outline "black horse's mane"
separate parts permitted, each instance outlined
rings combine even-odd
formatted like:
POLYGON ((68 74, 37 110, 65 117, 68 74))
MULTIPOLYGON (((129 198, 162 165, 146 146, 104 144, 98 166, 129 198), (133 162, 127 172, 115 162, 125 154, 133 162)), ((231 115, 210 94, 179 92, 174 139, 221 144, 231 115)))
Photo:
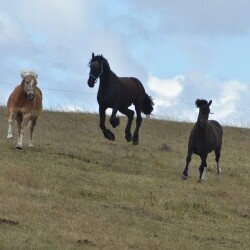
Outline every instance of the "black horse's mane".
POLYGON ((109 70, 110 70, 110 67, 108 62, 106 58, 105 58, 101 55, 96 55, 89 61, 89 65, 90 67, 92 63, 96 61, 101 62, 103 65, 103 67, 109 70))
POLYGON ((197 107, 198 108, 199 108, 204 105, 207 105, 208 104, 207 100, 201 99, 197 99, 195 103, 197 107))

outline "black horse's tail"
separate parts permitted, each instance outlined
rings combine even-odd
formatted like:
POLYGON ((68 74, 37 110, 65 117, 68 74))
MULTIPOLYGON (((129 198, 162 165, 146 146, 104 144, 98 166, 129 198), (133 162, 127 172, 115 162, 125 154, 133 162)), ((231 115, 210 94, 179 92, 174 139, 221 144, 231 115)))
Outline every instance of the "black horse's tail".
POLYGON ((152 110, 153 112, 153 107, 154 103, 152 97, 151 97, 147 94, 145 92, 145 96, 144 101, 142 107, 142 112, 147 115, 151 114, 152 110))

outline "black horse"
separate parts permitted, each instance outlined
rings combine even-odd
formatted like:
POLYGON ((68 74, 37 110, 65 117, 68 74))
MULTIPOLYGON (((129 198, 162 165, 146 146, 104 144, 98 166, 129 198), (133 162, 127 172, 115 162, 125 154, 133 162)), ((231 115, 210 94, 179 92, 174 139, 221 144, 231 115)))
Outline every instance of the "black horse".
POLYGON ((185 168, 183 172, 183 179, 187 179, 188 175, 188 167, 191 160, 192 153, 199 155, 201 159, 201 164, 199 168, 200 173, 198 182, 205 179, 205 174, 204 170, 207 165, 206 161, 208 153, 213 151, 215 152, 217 167, 217 175, 221 172, 219 165, 220 154, 222 143, 223 130, 221 125, 217 121, 213 120, 208 120, 210 112, 210 107, 212 100, 209 101, 197 99, 195 103, 198 108, 200 109, 197 121, 190 134, 188 146, 188 151, 186 160, 186 164, 185 168))
POLYGON ((112 112, 110 120, 111 125, 115 128, 119 125, 120 121, 116 115, 119 110, 123 114, 125 114, 128 118, 127 125, 125 131, 125 137, 128 142, 132 141, 134 145, 137 145, 139 141, 139 129, 142 121, 141 112, 148 115, 153 111, 153 106, 154 104, 151 97, 147 95, 143 86, 141 82, 137 78, 131 77, 118 77, 110 68, 108 61, 101 55, 97 55, 95 56, 92 52, 92 58, 89 63, 90 69, 89 77, 88 82, 89 87, 93 87, 98 78, 100 78, 99 90, 98 91, 97 98, 99 106, 100 123, 100 127, 105 137, 110 140, 115 140, 115 136, 110 130, 106 128, 105 123, 105 113, 107 108, 111 108, 112 112), (134 103, 137 118, 136 116, 136 127, 132 138, 131 133, 131 127, 134 115, 134 111, 127 108, 134 103))

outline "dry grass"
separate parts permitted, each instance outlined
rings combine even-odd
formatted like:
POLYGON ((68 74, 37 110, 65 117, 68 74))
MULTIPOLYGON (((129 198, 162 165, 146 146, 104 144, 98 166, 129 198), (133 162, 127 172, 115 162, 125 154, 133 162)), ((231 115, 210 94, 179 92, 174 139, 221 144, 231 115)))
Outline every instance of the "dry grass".
POLYGON ((115 129, 116 141, 112 142, 105 139, 98 127, 98 116, 90 114, 43 112, 38 122, 34 135, 35 148, 25 148, 21 152, 15 149, 16 138, 10 142, 6 141, 7 127, 5 108, 0 108, 0 249, 75 249, 79 248, 90 249, 249 249, 250 222, 249 169, 250 129, 224 127, 224 141, 221 161, 222 175, 216 176, 214 157, 211 153, 208 159, 209 168, 206 184, 197 184, 199 157, 193 156, 191 176, 187 181, 180 180, 185 161, 188 137, 192 124, 170 122, 144 119, 140 135, 140 145, 134 146, 124 140, 125 119, 121 118, 121 125, 115 129))

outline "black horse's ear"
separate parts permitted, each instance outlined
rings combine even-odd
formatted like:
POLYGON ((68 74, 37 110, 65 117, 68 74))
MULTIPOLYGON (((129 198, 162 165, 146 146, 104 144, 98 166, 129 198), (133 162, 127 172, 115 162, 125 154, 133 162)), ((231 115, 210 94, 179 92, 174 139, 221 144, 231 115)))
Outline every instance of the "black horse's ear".
POLYGON ((102 59, 103 57, 103 55, 101 54, 102 59))
POLYGON ((212 103, 212 100, 210 100, 208 104, 209 107, 212 103))
POLYGON ((94 52, 92 52, 92 60, 94 57, 94 52))

